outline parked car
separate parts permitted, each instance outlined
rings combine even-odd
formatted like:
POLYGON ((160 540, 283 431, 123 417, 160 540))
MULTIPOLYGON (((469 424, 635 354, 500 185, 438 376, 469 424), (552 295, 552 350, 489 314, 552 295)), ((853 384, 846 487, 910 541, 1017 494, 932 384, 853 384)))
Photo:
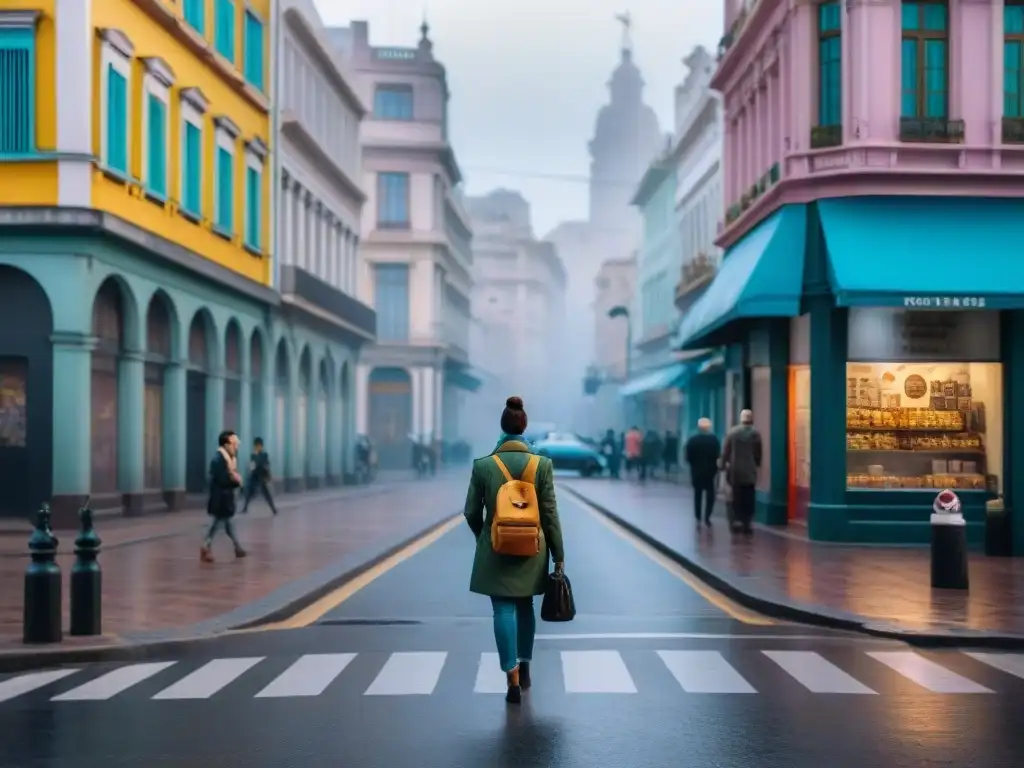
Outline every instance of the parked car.
POLYGON ((545 438, 534 443, 533 450, 540 455, 550 458, 556 470, 566 470, 579 472, 581 476, 588 477, 595 475, 601 475, 607 467, 606 459, 594 448, 581 441, 574 434, 553 432, 549 434, 545 438))

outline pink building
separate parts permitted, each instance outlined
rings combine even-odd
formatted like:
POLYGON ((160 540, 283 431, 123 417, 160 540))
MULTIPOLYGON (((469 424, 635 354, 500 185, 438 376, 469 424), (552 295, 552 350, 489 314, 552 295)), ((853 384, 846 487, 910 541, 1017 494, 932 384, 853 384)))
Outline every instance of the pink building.
POLYGON ((989 534, 989 547, 1024 553, 1024 343, 1024 287, 1024 0, 842 0, 725 0, 725 33, 712 86, 723 94, 726 116, 724 208, 719 243, 727 252, 713 284, 681 321, 678 340, 683 349, 725 346, 734 396, 753 409, 766 448, 757 486, 757 512, 766 523, 805 526, 811 538, 841 541, 925 541, 930 534, 928 510, 937 491, 953 487, 962 499, 966 538, 983 538, 986 502, 1001 503, 1017 526, 989 534))

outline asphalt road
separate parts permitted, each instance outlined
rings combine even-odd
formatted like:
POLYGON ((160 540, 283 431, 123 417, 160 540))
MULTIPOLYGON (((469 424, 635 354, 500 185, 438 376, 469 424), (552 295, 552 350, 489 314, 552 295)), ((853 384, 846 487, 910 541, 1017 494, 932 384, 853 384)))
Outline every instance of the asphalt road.
POLYGON ((712 595, 713 603, 565 495, 563 502, 568 572, 574 582, 579 616, 569 625, 539 625, 533 688, 518 709, 505 705, 493 650, 488 601, 467 591, 473 540, 462 525, 390 570, 307 628, 235 634, 185 649, 180 656, 138 664, 95 665, 0 678, 0 766, 85 768, 122 766, 400 768, 625 768, 707 766, 716 768, 939 767, 1018 768, 1024 748, 1024 655, 971 655, 954 651, 920 652, 906 646, 799 626, 767 624, 712 595))

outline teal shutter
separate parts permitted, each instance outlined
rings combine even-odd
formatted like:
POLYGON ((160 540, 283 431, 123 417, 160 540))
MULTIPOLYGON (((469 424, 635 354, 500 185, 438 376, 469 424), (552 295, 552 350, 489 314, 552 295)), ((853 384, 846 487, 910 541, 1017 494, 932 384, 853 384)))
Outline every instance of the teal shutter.
POLYGON ((34 29, 28 28, 0 29, 0 155, 28 154, 35 151, 35 44, 34 29))
POLYGON ((146 183, 148 190, 162 197, 167 197, 167 106, 158 98, 150 93, 148 100, 148 107, 147 124, 148 130, 147 165, 148 176, 146 183))
POLYGON ((244 73, 246 81, 254 87, 262 91, 264 87, 264 72, 265 64, 263 23, 252 13, 247 11, 245 15, 244 60, 244 73))
POLYGON ((201 214, 201 187, 202 179, 201 130, 193 124, 185 122, 183 184, 182 205, 186 211, 197 216, 201 214))
POLYGON ((232 154, 222 147, 217 148, 217 175, 216 226, 225 233, 233 233, 233 159, 232 154))
POLYGON ((917 105, 918 95, 918 41, 911 39, 903 39, 901 51, 901 118, 913 118, 918 117, 918 109, 917 105))
POLYGON ((1021 78, 1022 44, 1018 41, 1004 42, 1004 117, 1024 117, 1024 109, 1022 109, 1021 78))
POLYGON ((259 171, 251 167, 247 167, 246 172, 246 244, 255 249, 259 250, 261 239, 261 188, 259 171))
POLYGON ((925 40, 925 118, 943 118, 947 117, 948 74, 947 69, 947 42, 943 40, 925 40))
POLYGON ((218 53, 233 63, 235 59, 235 27, 236 23, 235 6, 233 0, 215 0, 216 4, 215 23, 215 46, 218 53))
POLYGON ((205 0, 184 0, 184 19, 191 27, 201 34, 205 34, 205 0))
POLYGON ((124 76, 111 65, 107 72, 107 164, 111 169, 127 176, 128 161, 127 154, 127 82, 124 76))
POLYGON ((833 126, 841 124, 842 94, 841 67, 841 37, 830 37, 819 41, 819 113, 818 124, 822 126, 833 126))

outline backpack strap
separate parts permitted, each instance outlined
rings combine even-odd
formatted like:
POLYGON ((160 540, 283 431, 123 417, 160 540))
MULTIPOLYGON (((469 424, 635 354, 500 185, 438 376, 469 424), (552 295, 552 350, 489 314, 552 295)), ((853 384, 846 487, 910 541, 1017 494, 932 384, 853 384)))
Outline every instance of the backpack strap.
POLYGON ((520 480, 531 484, 535 484, 536 473, 539 466, 540 456, 536 455, 532 455, 529 460, 520 480))
POLYGON ((505 465, 500 458, 496 455, 492 455, 492 458, 497 465, 501 472, 504 476, 507 482, 513 482, 514 478, 513 478, 505 465))

